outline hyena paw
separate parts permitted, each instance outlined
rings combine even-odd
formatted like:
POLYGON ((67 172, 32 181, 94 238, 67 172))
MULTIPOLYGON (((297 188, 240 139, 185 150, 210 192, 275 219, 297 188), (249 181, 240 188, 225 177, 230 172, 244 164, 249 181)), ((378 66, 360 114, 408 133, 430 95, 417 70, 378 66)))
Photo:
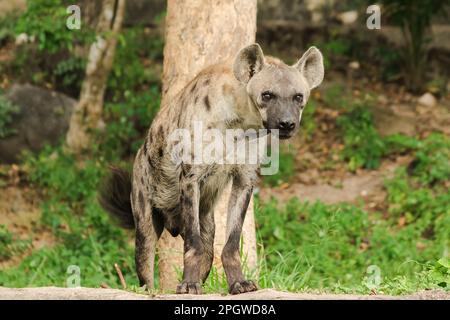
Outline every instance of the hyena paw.
POLYGON ((238 294, 242 293, 255 291, 259 289, 257 288, 256 284, 253 281, 249 280, 245 280, 241 281, 237 281, 232 284, 229 289, 229 292, 232 294, 238 294))
POLYGON ((179 294, 202 294, 202 291, 201 286, 199 282, 181 282, 177 287, 176 293, 179 294))

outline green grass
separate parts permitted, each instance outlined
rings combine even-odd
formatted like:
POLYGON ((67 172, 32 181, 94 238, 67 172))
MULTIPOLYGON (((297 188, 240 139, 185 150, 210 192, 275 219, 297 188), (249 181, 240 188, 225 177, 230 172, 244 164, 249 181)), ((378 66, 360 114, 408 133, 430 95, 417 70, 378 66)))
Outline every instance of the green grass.
POLYGON ((376 129, 373 122, 373 117, 369 105, 365 103, 358 103, 351 106, 350 110, 340 116, 337 120, 337 124, 342 133, 344 145, 341 155, 344 160, 348 162, 348 168, 352 171, 362 167, 368 169, 375 169, 379 167, 381 159, 386 153, 386 149, 385 142, 376 129))
POLYGON ((6 260, 11 258, 15 255, 21 254, 29 248, 31 243, 31 239, 23 240, 18 238, 17 235, 10 232, 5 225, 0 225, 0 261, 6 260))
POLYGON ((357 206, 347 204, 330 206, 319 202, 313 203, 301 202, 295 198, 280 208, 275 200, 257 206, 258 232, 265 248, 260 281, 260 286, 295 291, 314 289, 344 293, 370 293, 368 268, 373 265, 381 271, 382 282, 376 292, 382 293, 403 294, 422 289, 444 287, 448 289, 449 283, 443 284, 443 280, 433 276, 433 264, 442 258, 448 248, 449 212, 436 214, 434 222, 427 217, 423 217, 403 228, 398 228, 395 220, 385 221, 380 214, 370 214, 357 206), (435 239, 427 239, 423 232, 433 224, 436 231, 435 239), (400 287, 395 286, 400 282, 407 284, 400 287), (424 247, 417 247, 420 242, 424 247))
POLYGON ((340 292, 368 293, 372 289, 366 280, 371 278, 367 268, 373 264, 381 273, 382 281, 377 290, 384 293, 397 294, 409 293, 420 289, 439 288, 450 289, 450 278, 448 266, 450 243, 450 193, 446 184, 450 178, 449 169, 449 138, 439 134, 433 134, 421 141, 411 138, 395 137, 390 140, 395 151, 407 149, 414 150, 414 159, 409 166, 399 168, 393 178, 386 180, 385 185, 387 192, 387 213, 367 212, 359 205, 344 204, 334 205, 327 205, 320 202, 312 203, 304 202, 294 199, 283 205, 274 200, 256 205, 258 232, 264 248, 263 272, 260 277, 262 284, 289 290, 319 289, 340 292), (404 220, 403 224, 399 226, 399 220, 404 220), (281 279, 290 279, 287 283, 281 279))
POLYGON ((42 224, 50 228, 57 239, 57 244, 53 247, 49 247, 35 251, 29 256, 17 267, 2 271, 0 275, 0 285, 18 287, 48 285, 64 286, 68 276, 67 269, 70 265, 80 266, 81 271, 81 286, 97 287, 104 282, 113 287, 119 287, 119 282, 113 267, 117 262, 121 267, 125 277, 130 284, 135 283, 133 249, 128 242, 129 238, 125 232, 112 224, 108 217, 100 208, 96 200, 96 189, 98 182, 106 167, 102 161, 87 161, 81 164, 77 164, 74 158, 65 154, 59 149, 46 148, 41 154, 35 157, 29 156, 26 165, 29 171, 29 177, 33 185, 44 190, 45 201, 41 205, 42 215, 41 220, 42 224))

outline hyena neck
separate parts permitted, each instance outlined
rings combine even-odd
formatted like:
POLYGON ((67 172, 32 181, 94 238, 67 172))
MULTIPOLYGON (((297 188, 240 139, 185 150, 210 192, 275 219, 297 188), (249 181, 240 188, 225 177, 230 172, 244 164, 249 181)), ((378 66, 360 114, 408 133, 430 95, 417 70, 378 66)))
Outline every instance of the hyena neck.
POLYGON ((263 128, 263 124, 262 120, 261 115, 256 105, 247 92, 246 86, 242 84, 236 80, 233 92, 233 102, 230 107, 233 109, 233 113, 236 114, 236 121, 233 121, 229 127, 232 128, 238 128, 246 130, 249 129, 255 129, 257 130, 263 128))

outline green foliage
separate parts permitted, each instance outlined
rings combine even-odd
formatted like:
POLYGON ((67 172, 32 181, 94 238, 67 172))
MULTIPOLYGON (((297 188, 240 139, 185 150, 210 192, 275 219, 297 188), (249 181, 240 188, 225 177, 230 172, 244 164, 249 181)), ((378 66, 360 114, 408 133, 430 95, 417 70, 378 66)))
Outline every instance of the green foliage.
POLYGON ((312 135, 316 127, 315 113, 317 108, 317 100, 316 100, 312 97, 311 97, 303 111, 300 126, 300 134, 306 138, 308 140, 312 138, 312 135))
POLYGON ((382 157, 386 151, 386 146, 384 141, 375 128, 372 115, 368 105, 364 103, 354 104, 351 109, 337 119, 337 124, 343 135, 344 148, 342 151, 342 156, 348 163, 349 169, 353 171, 361 167, 369 169, 374 169, 378 167, 382 157))
POLYGON ((416 150, 419 146, 420 145, 420 141, 413 137, 408 136, 401 134, 395 134, 385 138, 385 140, 386 146, 390 153, 402 154, 408 152, 412 150, 416 150))
POLYGON ((66 12, 66 7, 62 0, 29 0, 27 3, 27 9, 20 17, 16 25, 16 34, 24 33, 35 38, 38 43, 39 50, 51 53, 55 53, 63 49, 72 50, 75 43, 82 41, 86 41, 87 37, 93 36, 86 27, 76 30, 69 30, 66 26, 66 22, 68 15, 66 12))
POLYGON ((445 288, 450 289, 450 259, 448 258, 440 258, 431 269, 431 276, 437 281, 439 286, 445 288))
MULTIPOLYGON (((105 105, 104 119, 107 124, 105 131, 97 133, 95 142, 90 149, 89 160, 83 161, 64 152, 62 147, 47 147, 36 155, 29 154, 24 161, 24 167, 27 171, 27 176, 35 188, 41 189, 44 197, 41 207, 41 222, 43 226, 50 229, 56 238, 55 246, 33 251, 31 255, 25 258, 18 267, 8 269, 0 274, 0 285, 17 286, 31 286, 48 285, 65 286, 69 276, 68 267, 73 264, 81 268, 81 286, 97 287, 103 282, 112 287, 121 287, 113 263, 119 264, 129 287, 137 291, 137 279, 135 273, 132 236, 115 225, 97 203, 97 187, 109 164, 124 161, 129 165, 128 157, 136 152, 160 104, 160 86, 154 68, 148 67, 149 58, 162 58, 162 45, 157 36, 147 38, 142 27, 125 31, 118 43, 116 61, 108 83, 105 105)), ((79 82, 78 71, 84 70, 85 61, 69 53, 66 59, 60 60, 51 76, 73 88, 79 82)))
POLYGON ((416 159, 411 165, 411 168, 424 182, 429 184, 435 181, 444 181, 450 178, 448 159, 449 157, 450 140, 441 134, 433 134, 421 142, 415 138, 399 134, 383 137, 379 133, 374 124, 370 103, 367 99, 361 102, 357 102, 347 106, 347 110, 337 119, 337 125, 341 132, 344 145, 341 155, 344 160, 348 162, 348 167, 352 172, 359 168, 374 169, 378 168, 381 162, 382 158, 390 154, 397 154, 411 151, 415 151, 416 159))
POLYGON ((390 136, 385 139, 387 147, 390 153, 403 153, 409 151, 414 151, 414 159, 409 165, 408 170, 411 175, 416 181, 424 186, 432 186, 450 180, 450 166, 449 162, 450 154, 450 139, 444 135, 439 133, 431 133, 428 137, 421 141, 414 138, 402 135, 396 135, 390 136))
POLYGON ((14 133, 13 129, 9 128, 10 123, 11 125, 13 115, 19 112, 19 108, 11 102, 3 95, 0 92, 0 138, 4 138, 8 136, 9 135, 14 133))
POLYGON ((372 289, 366 284, 371 274, 366 274, 368 266, 375 265, 381 270, 382 282, 378 288, 379 292, 399 294, 430 288, 442 287, 449 289, 448 253, 450 248, 450 193, 446 184, 449 179, 449 138, 440 134, 432 134, 423 140, 397 135, 388 137, 385 143, 395 152, 413 151, 414 159, 408 167, 400 167, 393 178, 386 180, 385 185, 387 193, 387 216, 377 213, 369 213, 358 206, 346 204, 328 205, 318 202, 312 204, 293 199, 283 207, 274 200, 256 206, 258 232, 265 249, 262 253, 265 257, 260 280, 263 286, 273 286, 286 290, 325 289, 340 292, 354 292, 367 293, 372 289))
POLYGON ((114 155, 119 155, 134 154, 142 144, 143 140, 143 134, 148 128, 160 105, 160 94, 158 86, 152 86, 145 92, 134 94, 128 90, 125 93, 126 102, 108 103, 105 107, 105 117, 109 123, 106 129, 106 134, 103 138, 103 143, 99 145, 103 154, 110 158, 114 155))
POLYGON ((29 240, 25 240, 19 239, 8 230, 5 225, 0 225, 0 261, 8 259, 18 254, 22 253, 30 247, 31 241, 29 240))
POLYGON ((114 93, 114 100, 126 98, 127 92, 134 91, 144 86, 159 84, 159 74, 155 74, 154 68, 146 67, 143 63, 143 59, 150 59, 155 60, 162 59, 163 41, 159 35, 149 35, 145 33, 144 28, 134 27, 123 31, 119 37, 113 69, 108 80, 108 90, 114 93))
POLYGON ((404 63, 402 60, 402 56, 396 48, 388 44, 381 44, 375 48, 375 56, 380 59, 380 64, 378 69, 379 73, 379 78, 383 81, 391 81, 397 79, 402 72, 402 64, 404 63))
POLYGON ((13 39, 15 35, 14 30, 15 23, 17 19, 18 15, 16 12, 14 12, 0 18, 0 46, 7 42, 8 41, 13 39))
POLYGON ((58 241, 54 247, 42 249, 34 252, 22 261, 21 265, 16 268, 6 270, 0 274, 0 285, 17 286, 28 286, 49 285, 66 286, 67 269, 71 264, 80 267, 81 273, 81 285, 86 286, 97 287, 103 282, 113 287, 119 287, 120 283, 114 270, 114 263, 118 263, 121 267, 128 284, 136 284, 134 272, 134 262, 132 246, 128 242, 126 233, 109 220, 108 216, 99 206, 96 200, 96 189, 100 178, 107 167, 106 163, 100 160, 89 160, 80 164, 71 156, 66 154, 59 149, 54 149, 47 147, 37 156, 29 155, 26 162, 31 182, 45 191, 46 199, 42 204, 42 224, 51 228, 58 241))
POLYGON ((102 138, 102 142, 99 146, 102 154, 106 157, 134 154, 142 143, 142 137, 147 130, 160 105, 160 85, 159 76, 154 68, 146 67, 145 63, 149 63, 153 59, 162 59, 163 42, 159 35, 148 35, 141 26, 125 30, 120 36, 117 48, 114 66, 108 81, 107 94, 111 101, 105 104, 105 118, 107 122, 106 135, 102 138))
MULTIPOLYGON (((440 284, 431 278, 426 281, 416 278, 417 274, 426 271, 429 261, 435 260, 442 254, 447 243, 443 241, 431 241, 423 238, 421 231, 426 227, 424 221, 417 221, 400 230, 395 223, 383 220, 380 215, 371 215, 356 206, 343 204, 330 206, 319 202, 312 204, 293 199, 280 209, 274 200, 257 207, 258 233, 265 248, 265 263, 260 280, 264 286, 297 291, 307 289, 325 289, 329 291, 366 293, 370 292, 366 282, 368 266, 375 265, 380 268, 383 281, 380 292, 390 293, 396 290, 396 294, 410 292, 420 288, 433 288, 440 284), (408 286, 401 289, 392 283, 397 283, 407 278, 408 286), (426 247, 423 251, 417 247, 418 242, 424 242, 426 247)), ((441 231, 449 227, 448 218, 435 221, 441 231)))
POLYGON ((349 93, 347 91, 344 85, 339 83, 335 83, 337 84, 330 85, 325 92, 323 98, 324 103, 331 108, 338 109, 347 109, 347 108, 349 104, 348 98, 347 98, 349 93))
POLYGON ((444 135, 435 133, 428 136, 425 140, 420 142, 416 148, 415 159, 411 166, 412 175, 416 177, 422 183, 426 185, 432 185, 439 182, 444 182, 450 180, 450 165, 449 161, 450 157, 450 139, 444 135))
POLYGON ((351 52, 351 43, 349 39, 339 38, 334 36, 330 39, 320 44, 320 47, 323 52, 324 58, 324 65, 326 69, 330 69, 332 67, 332 63, 329 58, 330 57, 336 58, 337 57, 350 56, 351 52))
POLYGON ((436 15, 444 13, 450 4, 445 0, 383 0, 381 2, 385 7, 385 12, 389 20, 401 27, 405 44, 401 53, 404 70, 404 78, 409 89, 416 91, 420 90, 424 85, 427 61, 427 49, 426 47, 430 40, 430 30, 432 18, 436 15))
POLYGON ((37 0, 28 2, 26 11, 18 17, 14 17, 14 31, 16 35, 24 33, 33 41, 16 47, 14 51, 14 60, 3 67, 15 80, 30 82, 39 86, 51 86, 56 90, 70 95, 76 98, 78 97, 81 81, 84 76, 86 59, 78 54, 84 50, 74 50, 75 46, 82 49, 94 41, 94 31, 87 25, 83 25, 80 30, 69 30, 66 26, 66 21, 69 15, 66 11, 67 6, 63 0, 37 0))
POLYGON ((86 66, 86 59, 78 57, 71 56, 66 59, 61 61, 57 63, 53 73, 59 86, 80 88, 86 66))

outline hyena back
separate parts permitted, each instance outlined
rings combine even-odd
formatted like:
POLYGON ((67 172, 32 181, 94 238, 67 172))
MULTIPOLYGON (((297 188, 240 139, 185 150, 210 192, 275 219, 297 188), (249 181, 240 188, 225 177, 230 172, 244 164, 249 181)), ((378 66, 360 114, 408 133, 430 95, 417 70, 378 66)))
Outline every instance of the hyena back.
POLYGON ((230 293, 234 294, 257 290, 256 285, 252 281, 244 279, 240 262, 239 245, 243 222, 257 177, 258 164, 189 163, 185 161, 175 161, 173 156, 176 145, 169 138, 174 131, 181 128, 193 133, 195 123, 201 123, 204 129, 217 129, 224 135, 227 129, 258 129, 279 130, 279 138, 288 139, 297 132, 303 108, 310 95, 310 91, 321 83, 324 75, 323 60, 320 51, 314 47, 310 48, 294 66, 288 66, 276 58, 264 56, 259 45, 254 44, 242 49, 234 60, 211 66, 202 71, 171 100, 162 105, 150 128, 143 144, 135 158, 132 177, 118 169, 113 170, 105 189, 100 194, 100 202, 104 208, 119 219, 125 227, 134 227, 136 234, 136 269, 141 284, 153 289, 153 278, 156 242, 165 228, 174 236, 181 235, 184 241, 184 260, 183 279, 177 288, 177 293, 201 293, 201 283, 205 281, 210 271, 214 255, 214 206, 227 184, 232 181, 232 188, 228 206, 226 240, 221 257, 226 275, 230 293))

